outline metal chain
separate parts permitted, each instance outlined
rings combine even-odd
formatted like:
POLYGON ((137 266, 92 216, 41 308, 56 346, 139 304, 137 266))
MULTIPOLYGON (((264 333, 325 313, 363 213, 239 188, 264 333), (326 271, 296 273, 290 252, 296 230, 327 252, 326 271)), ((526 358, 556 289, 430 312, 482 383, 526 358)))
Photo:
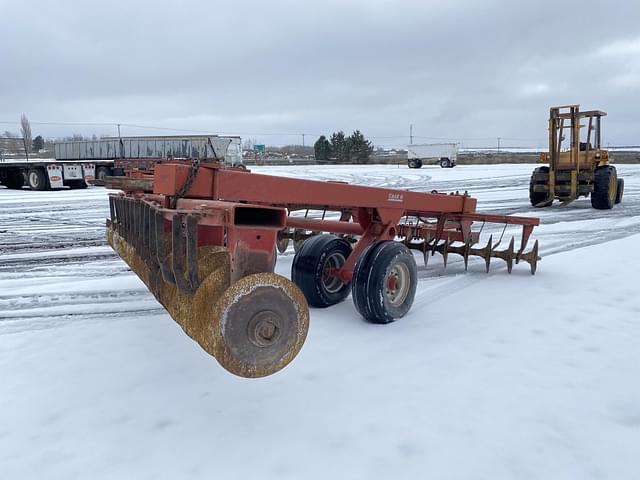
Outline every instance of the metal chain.
POLYGON ((197 158, 192 160, 189 172, 186 179, 182 186, 171 200, 170 206, 171 210, 176 208, 178 199, 183 198, 188 191, 191 187, 197 175, 200 165, 200 160, 201 159, 197 158))

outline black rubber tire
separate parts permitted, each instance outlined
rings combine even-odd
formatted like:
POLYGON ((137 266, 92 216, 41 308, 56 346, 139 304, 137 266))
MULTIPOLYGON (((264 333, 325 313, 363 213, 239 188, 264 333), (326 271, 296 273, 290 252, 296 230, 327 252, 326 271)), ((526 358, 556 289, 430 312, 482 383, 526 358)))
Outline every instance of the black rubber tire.
POLYGON ((417 266, 412 253, 405 245, 394 241, 383 241, 373 245, 366 250, 356 264, 352 281, 352 295, 355 307, 364 319, 372 323, 383 324, 389 323, 404 316, 410 309, 414 299, 417 285, 417 266), (399 278, 398 273, 402 271, 400 298, 393 299, 389 287, 389 282, 391 277, 399 278))
POLYGON ((416 161, 415 159, 412 159, 408 160, 408 167, 411 168, 418 168, 417 165, 416 161))
POLYGON ((24 185, 24 176, 19 169, 11 169, 6 172, 6 177, 4 177, 1 183, 9 189, 21 189, 24 185))
POLYGON ((441 158, 440 160, 440 164, 441 168, 449 168, 451 167, 451 163, 449 159, 447 158, 441 158))
POLYGON ((96 180, 103 181, 106 176, 112 176, 112 170, 110 167, 106 166, 100 166, 96 168, 95 177, 96 180))
POLYGON ((72 189, 86 189, 87 187, 87 183, 83 180, 74 180, 69 182, 68 186, 72 189))
POLYGON ((548 196, 546 192, 534 192, 534 185, 541 185, 548 184, 548 179, 549 167, 544 166, 542 167, 538 167, 533 170, 530 180, 529 195, 531 205, 537 208, 542 208, 550 206, 553 202, 553 199, 549 200, 545 202, 548 196), (545 181, 536 180, 535 177, 536 174, 547 174, 547 180, 545 181))
POLYGON ((593 208, 603 210, 610 209, 614 206, 616 198, 617 182, 617 173, 615 167, 610 165, 599 167, 595 169, 594 176, 594 187, 591 196, 591 203, 593 208))
POLYGON ((48 190, 50 187, 47 175, 43 169, 39 168, 33 168, 28 171, 27 176, 28 185, 32 190, 41 191, 48 190))
POLYGON ((344 283, 334 277, 327 277, 323 275, 327 267, 340 268, 351 253, 352 249, 349 242, 334 235, 323 234, 314 236, 306 240, 294 257, 291 276, 292 280, 303 293, 309 305, 313 307, 324 308, 338 303, 344 300, 350 292, 349 283, 344 283))
POLYGON ((618 178, 617 180, 617 184, 616 195, 615 204, 617 204, 621 203, 623 197, 624 191, 624 179, 622 178, 618 178))

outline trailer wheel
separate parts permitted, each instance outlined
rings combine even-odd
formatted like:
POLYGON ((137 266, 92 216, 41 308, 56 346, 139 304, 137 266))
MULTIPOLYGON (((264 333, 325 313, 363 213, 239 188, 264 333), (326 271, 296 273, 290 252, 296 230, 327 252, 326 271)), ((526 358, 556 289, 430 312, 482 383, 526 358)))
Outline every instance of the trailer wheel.
POLYGON ((6 177, 2 179, 2 184, 4 184, 7 188, 12 189, 21 189, 24 185, 24 176, 19 169, 10 169, 7 173, 6 177))
POLYGON ((441 158, 440 160, 440 164, 441 168, 449 168, 451 167, 451 163, 449 159, 450 158, 441 158))
POLYGON ((37 168, 33 168, 28 171, 27 178, 29 187, 33 190, 41 191, 49 189, 48 179, 45 173, 42 169, 37 168))
POLYGON ((621 203, 624 191, 624 179, 622 178, 618 178, 617 180, 617 184, 616 195, 615 204, 617 204, 621 203))
POLYGON ((96 170, 96 174, 95 176, 96 180, 103 181, 104 181, 105 177, 110 176, 111 176, 112 173, 110 168, 106 166, 99 166, 96 170))
POLYGON ((296 254, 293 261, 291 277, 293 281, 303 293, 309 305, 313 307, 324 308, 338 303, 344 300, 349 294, 349 284, 334 276, 330 273, 341 268, 352 251, 350 243, 345 240, 334 235, 323 234, 312 237, 307 240, 296 254))
POLYGON ((424 165, 423 164, 421 159, 412 159, 408 161, 408 164, 409 168, 420 168, 424 165))
POLYGON ((548 191, 546 192, 535 191, 535 185, 548 185, 549 171, 549 167, 543 166, 534 169, 530 179, 529 196, 531 205, 535 207, 542 208, 550 206, 553 202, 553 199, 548 200, 548 191))
POLYGON ((591 203, 593 208, 598 209, 611 209, 615 203, 617 195, 616 196, 617 184, 617 173, 615 167, 609 165, 596 168, 594 175, 594 183, 593 192, 591 195, 591 203))
POLYGON ((417 280, 417 268, 412 252, 404 245, 394 241, 384 241, 373 245, 362 255, 355 266, 352 284, 352 295, 355 306, 359 313, 368 321, 373 323, 386 324, 404 316, 410 309, 415 296, 417 280))

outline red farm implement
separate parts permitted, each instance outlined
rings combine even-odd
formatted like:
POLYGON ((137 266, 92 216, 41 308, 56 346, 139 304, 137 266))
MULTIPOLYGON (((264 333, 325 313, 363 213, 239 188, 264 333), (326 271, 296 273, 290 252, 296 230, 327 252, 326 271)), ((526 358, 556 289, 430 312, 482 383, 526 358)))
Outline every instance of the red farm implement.
POLYGON ((112 185, 125 191, 110 196, 111 219, 107 222, 108 241, 183 329, 230 372, 245 377, 262 377, 284 368, 297 354, 305 341, 309 319, 308 306, 326 307, 344 300, 351 292, 356 309, 368 322, 387 323, 405 315, 413 303, 417 282, 416 263, 411 250, 421 251, 425 260, 436 251, 443 255, 445 264, 450 254, 461 255, 466 268, 470 255, 483 257, 488 272, 491 257, 504 260, 510 273, 514 263, 526 260, 534 274, 539 259, 537 241, 530 251, 524 252, 532 230, 540 221, 536 218, 476 213, 476 200, 467 194, 426 193, 263 175, 213 164, 174 162, 157 165, 152 177, 113 180, 112 185), (498 250, 491 237, 485 247, 476 247, 483 224, 521 225, 523 235, 516 251, 513 237, 506 249, 498 250), (273 273, 277 249, 284 250, 291 238, 297 244, 292 269, 292 281, 273 273), (323 212, 317 219, 297 215, 300 210, 323 212))

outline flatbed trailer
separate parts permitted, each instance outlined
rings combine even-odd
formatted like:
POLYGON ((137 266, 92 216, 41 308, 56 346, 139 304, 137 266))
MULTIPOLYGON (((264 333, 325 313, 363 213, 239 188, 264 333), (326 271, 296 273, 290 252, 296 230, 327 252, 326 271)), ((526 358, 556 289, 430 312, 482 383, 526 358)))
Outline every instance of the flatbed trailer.
POLYGON ((169 159, 197 160, 203 163, 212 162, 235 166, 242 165, 240 137, 211 135, 189 135, 185 136, 149 136, 104 138, 93 140, 77 140, 58 142, 54 145, 55 159, 49 159, 22 161, 0 161, 0 184, 12 189, 21 189, 26 186, 33 190, 46 190, 66 187, 75 188, 86 188, 88 184, 97 185, 104 185, 104 178, 115 176, 124 176, 127 172, 138 171, 152 172, 156 164, 169 159))
POLYGON ((26 186, 33 190, 46 190, 65 187, 76 188, 84 188, 95 179, 96 169, 109 168, 113 162, 65 161, 60 161, 53 159, 44 159, 40 160, 20 161, 10 161, 0 162, 0 184, 10 189, 21 189, 26 186))

